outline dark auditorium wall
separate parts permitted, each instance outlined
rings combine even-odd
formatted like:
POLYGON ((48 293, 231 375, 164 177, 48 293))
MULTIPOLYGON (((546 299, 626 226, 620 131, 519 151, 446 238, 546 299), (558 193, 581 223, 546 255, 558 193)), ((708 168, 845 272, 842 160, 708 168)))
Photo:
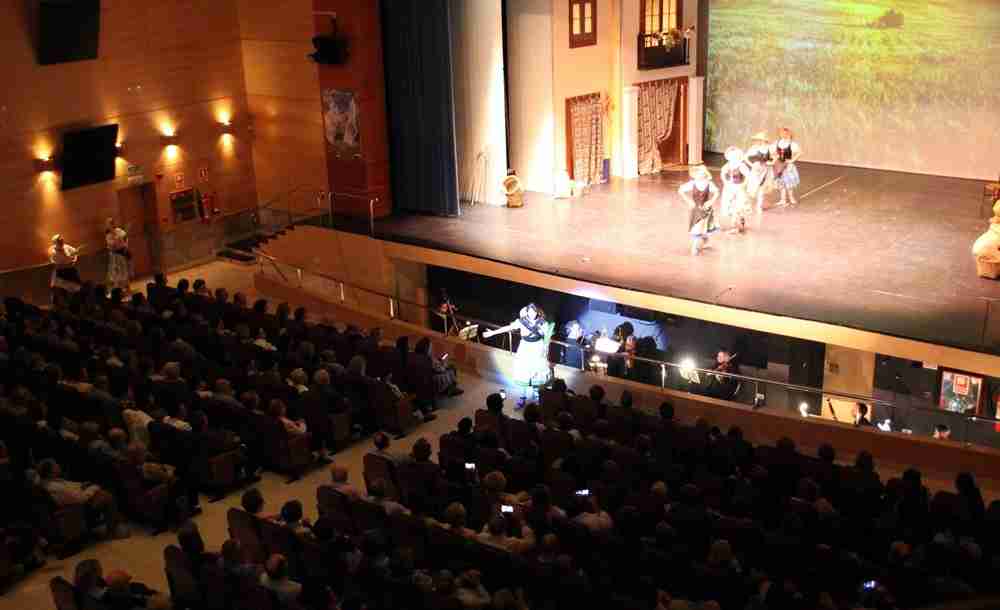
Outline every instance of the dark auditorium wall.
POLYGON ((257 197, 251 139, 246 131, 223 137, 218 123, 229 115, 237 120, 249 112, 241 50, 241 31, 236 0, 106 0, 102 1, 99 59, 40 67, 36 62, 30 27, 32 2, 15 1, 0 3, 0 55, 4 59, 5 85, 0 92, 0 184, 4 199, 0 212, 0 268, 6 269, 44 262, 51 233, 62 232, 74 243, 88 243, 96 251, 103 245, 103 220, 119 211, 118 191, 125 186, 128 165, 140 165, 144 178, 155 188, 155 208, 149 215, 161 247, 174 250, 162 262, 167 265, 182 264, 208 237, 217 236, 235 212, 253 207, 257 197), (61 140, 61 131, 71 127, 118 122, 125 153, 116 163, 116 180, 62 193, 57 175, 35 172, 34 158, 52 155, 61 140), (184 184, 215 195, 214 205, 224 213, 212 225, 176 227, 170 218, 168 194, 178 186, 178 175, 183 175, 184 184), (175 128, 181 139, 176 149, 168 150, 159 140, 164 128, 175 128), (207 181, 199 177, 202 168, 208 169, 207 181))

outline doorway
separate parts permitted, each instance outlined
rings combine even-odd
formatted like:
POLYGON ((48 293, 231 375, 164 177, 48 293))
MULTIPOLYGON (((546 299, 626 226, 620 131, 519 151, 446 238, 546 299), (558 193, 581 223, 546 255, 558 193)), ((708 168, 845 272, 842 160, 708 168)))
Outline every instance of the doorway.
POLYGON ((604 182, 604 118, 602 97, 598 92, 566 99, 566 163, 570 178, 588 184, 596 184, 604 182))
POLYGON ((119 221, 126 230, 129 238, 129 249, 132 255, 133 278, 137 278, 152 275, 159 266, 154 256, 152 247, 153 237, 153 230, 156 226, 157 212, 156 194, 154 185, 147 183, 128 187, 117 192, 119 221))

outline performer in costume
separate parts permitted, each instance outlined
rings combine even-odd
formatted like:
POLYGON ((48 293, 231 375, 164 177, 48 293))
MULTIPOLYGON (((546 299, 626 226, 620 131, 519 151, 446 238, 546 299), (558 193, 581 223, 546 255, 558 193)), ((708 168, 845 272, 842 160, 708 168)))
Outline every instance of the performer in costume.
POLYGON ((518 319, 503 327, 483 333, 485 339, 504 332, 520 332, 520 341, 515 355, 514 370, 514 381, 524 389, 520 405, 528 399, 527 393, 530 388, 534 400, 538 388, 546 384, 549 380, 551 368, 548 358, 548 347, 555 324, 546 320, 544 311, 535 304, 531 303, 521 309, 518 319))
POLYGON ((760 132, 751 137, 751 145, 746 152, 746 162, 750 167, 750 177, 747 184, 747 194, 756 200, 756 211, 763 212, 764 197, 773 187, 773 179, 771 169, 772 158, 767 136, 765 132, 760 132))
POLYGON ((797 169, 796 162, 801 155, 801 149, 798 143, 793 140, 793 135, 788 128, 780 128, 779 133, 779 139, 772 145, 771 154, 774 161, 773 170, 774 182, 780 193, 780 199, 779 206, 796 205, 797 201, 794 190, 800 185, 800 177, 797 169))
POLYGON ((128 249, 128 239, 127 232, 117 224, 113 218, 108 218, 106 222, 105 240, 109 256, 107 275, 107 281, 110 288, 120 287, 125 293, 129 292, 130 274, 130 263, 131 255, 128 249))
POLYGON ((707 245, 709 236, 720 228, 715 220, 714 203, 719 197, 719 190, 712 181, 711 173, 705 166, 701 165, 690 168, 689 174, 692 179, 679 187, 678 191, 682 199, 689 205, 689 234, 691 241, 691 255, 698 255, 707 245))
POLYGON ((65 243, 64 239, 60 234, 56 234, 51 239, 52 244, 48 250, 49 261, 55 266, 50 278, 50 289, 60 289, 72 292, 79 292, 81 281, 76 265, 79 257, 79 249, 65 243))
POLYGON ((729 147, 725 153, 726 162, 721 169, 721 177, 723 185, 721 210, 724 217, 728 218, 731 226, 730 232, 737 232, 741 233, 745 232, 747 218, 752 211, 746 189, 750 176, 750 171, 745 162, 743 151, 737 147, 729 147))

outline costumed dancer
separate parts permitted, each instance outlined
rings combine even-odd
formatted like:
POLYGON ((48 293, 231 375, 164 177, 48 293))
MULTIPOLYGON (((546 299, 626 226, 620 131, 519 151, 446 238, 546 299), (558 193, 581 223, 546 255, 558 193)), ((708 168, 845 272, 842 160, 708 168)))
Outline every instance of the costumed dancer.
POLYGON ((709 236, 719 229, 714 212, 714 203, 719 197, 719 190, 712 181, 711 172, 703 165, 691 167, 689 174, 692 179, 680 186, 678 191, 682 199, 689 205, 689 234, 691 241, 691 255, 698 255, 707 245, 709 236))
POLYGON ((771 154, 774 161, 773 169, 774 183, 780 194, 779 206, 796 205, 797 201, 795 190, 800 185, 800 178, 797 168, 796 162, 802 154, 800 145, 794 141, 792 132, 787 128, 780 128, 779 133, 779 139, 772 145, 771 154))
POLYGON ((750 177, 747 184, 747 192, 749 196, 755 199, 757 212, 763 212, 764 196, 773 188, 772 163, 771 151, 766 132, 759 132, 751 137, 751 146, 747 149, 745 161, 750 167, 750 177))
POLYGON ((55 234, 51 239, 52 244, 48 250, 49 261, 55 266, 50 278, 50 287, 53 291, 53 297, 56 290, 64 290, 70 292, 77 292, 80 288, 81 280, 76 267, 79 256, 79 248, 68 245, 60 234, 55 234))
POLYGON ((107 281, 110 288, 121 288, 123 292, 128 293, 130 285, 130 264, 131 254, 128 249, 128 236, 126 231, 115 222, 114 218, 108 218, 106 222, 105 240, 109 256, 107 275, 107 281))
POLYGON ((551 368, 548 358, 548 347, 555 324, 546 320, 544 310, 531 302, 520 310, 518 319, 503 327, 483 333, 483 337, 487 338, 506 332, 520 332, 520 341, 515 355, 514 370, 514 382, 524 389, 519 406, 523 406, 528 399, 529 389, 533 400, 537 399, 537 390, 548 382, 551 372, 551 368))
POLYGON ((746 221, 752 210, 747 193, 747 186, 750 176, 750 171, 745 162, 743 151, 737 147, 733 146, 727 149, 725 153, 726 162, 721 169, 721 178, 723 185, 721 210, 723 216, 729 218, 731 226, 730 232, 736 232, 743 233, 746 228, 746 221))

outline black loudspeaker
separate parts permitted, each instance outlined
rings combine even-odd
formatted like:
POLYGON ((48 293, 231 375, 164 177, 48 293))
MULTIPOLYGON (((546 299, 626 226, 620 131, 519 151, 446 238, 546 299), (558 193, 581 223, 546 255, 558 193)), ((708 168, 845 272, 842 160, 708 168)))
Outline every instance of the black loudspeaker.
POLYGON ((321 35, 315 37, 311 40, 316 51, 309 56, 317 63, 327 65, 341 65, 347 62, 349 55, 348 43, 347 39, 335 34, 333 35, 321 35))
POLYGON ((37 59, 39 64, 46 65, 97 59, 100 34, 100 0, 41 0, 38 6, 37 25, 37 59))

